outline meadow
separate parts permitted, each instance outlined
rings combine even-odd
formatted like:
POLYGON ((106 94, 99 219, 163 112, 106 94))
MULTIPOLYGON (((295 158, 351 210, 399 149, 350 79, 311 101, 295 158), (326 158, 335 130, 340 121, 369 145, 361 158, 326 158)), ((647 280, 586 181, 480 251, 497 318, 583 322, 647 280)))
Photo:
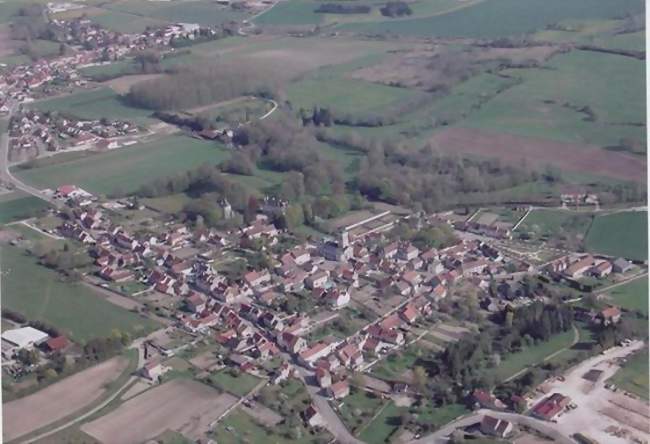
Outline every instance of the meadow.
POLYGON ((471 6, 441 14, 404 20, 387 20, 375 23, 358 23, 341 25, 337 29, 368 34, 392 33, 418 37, 449 37, 494 38, 524 34, 544 28, 548 25, 567 19, 596 18, 610 18, 619 17, 629 14, 638 14, 643 12, 643 2, 639 0, 625 0, 614 2, 608 2, 597 0, 576 0, 569 2, 561 0, 549 0, 542 2, 531 0, 484 0, 471 6))
POLYGON ((36 215, 49 206, 49 205, 44 201, 36 197, 28 195, 25 193, 17 191, 1 195, 0 196, 0 225, 18 220, 28 218, 36 215))
POLYGON ((625 309, 638 311, 648 317, 648 296, 649 292, 648 281, 648 276, 646 276, 639 278, 607 291, 607 295, 609 296, 613 303, 625 309))
POLYGON ((195 139, 180 135, 172 135, 153 141, 98 154, 91 154, 65 162, 46 165, 41 167, 26 169, 14 168, 13 173, 24 181, 40 188, 55 188, 63 184, 75 184, 93 193, 102 194, 127 194, 135 191, 144 184, 148 184, 158 178, 165 178, 200 166, 205 163, 216 164, 230 156, 224 148, 213 143, 195 139))
POLYGON ((156 323, 108 302, 89 288, 79 283, 62 282, 57 273, 38 264, 35 258, 14 247, 2 246, 2 262, 4 273, 2 281, 3 306, 21 313, 31 320, 42 320, 56 327, 76 341, 84 342, 96 337, 110 336, 112 329, 118 329, 134 336, 141 336, 158 327, 156 323))
POLYGON ((650 387, 649 380, 650 369, 649 368, 649 356, 647 349, 639 352, 632 356, 614 376, 607 381, 613 383, 621 389, 634 393, 643 399, 647 400, 650 387))
POLYGON ((462 126, 499 131, 525 136, 536 137, 563 142, 622 149, 621 142, 625 137, 634 141, 634 146, 626 149, 645 154, 645 104, 643 96, 637 93, 644 90, 644 63, 634 58, 586 51, 572 51, 565 54, 556 55, 545 64, 545 69, 511 69, 501 73, 520 80, 519 84, 497 95, 458 124, 462 126), (594 117, 584 112, 584 107, 589 107, 594 117), (617 88, 610 88, 613 81, 617 88))
POLYGON ((517 228, 517 232, 531 232, 540 237, 550 237, 562 232, 583 236, 589 228, 592 220, 592 215, 589 213, 578 213, 567 210, 539 209, 534 209, 517 228))
POLYGON ((586 237, 586 246, 589 251, 614 256, 620 256, 634 260, 648 260, 648 236, 647 232, 648 222, 647 211, 630 211, 604 215, 596 217, 586 237))
POLYGON ((111 119, 127 119, 135 122, 141 124, 151 123, 153 120, 149 118, 151 111, 133 107, 127 104, 120 95, 108 87, 101 87, 99 88, 37 102, 35 102, 32 106, 42 111, 57 111, 63 113, 67 113, 83 119, 99 119, 103 117, 111 119))

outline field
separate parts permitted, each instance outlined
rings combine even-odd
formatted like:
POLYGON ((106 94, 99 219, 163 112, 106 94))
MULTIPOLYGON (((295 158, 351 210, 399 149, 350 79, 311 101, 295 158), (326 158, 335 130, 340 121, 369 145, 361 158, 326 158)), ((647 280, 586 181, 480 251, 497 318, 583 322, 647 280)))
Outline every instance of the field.
POLYGON ((101 397, 106 390, 106 385, 117 378, 127 367, 129 360, 123 357, 115 357, 91 368, 75 374, 26 397, 3 404, 3 438, 5 442, 39 429, 76 412, 82 409, 101 397))
POLYGON ((410 347, 401 352, 395 353, 389 355, 375 366, 372 370, 373 375, 388 380, 398 380, 402 379, 403 375, 407 370, 412 369, 418 359, 417 352, 417 347, 410 347))
POLYGON ((37 214, 49 206, 46 202, 36 197, 20 192, 14 192, 0 195, 0 224, 8 223, 17 220, 28 218, 37 214))
POLYGON ((587 250, 598 253, 619 256, 635 260, 648 260, 648 237, 647 233, 648 221, 647 211, 632 211, 612 214, 596 217, 587 235, 586 240, 587 250))
POLYGON ((57 111, 63 113, 68 113, 83 119, 99 119, 103 117, 111 119, 127 119, 142 124, 152 123, 152 119, 148 118, 151 114, 150 110, 139 109, 128 105, 118 94, 108 87, 102 87, 100 88, 46 100, 34 103, 33 107, 43 111, 57 111))
POLYGON ((648 317, 648 296, 649 292, 648 283, 648 277, 645 276, 609 290, 607 294, 611 299, 613 303, 625 309, 639 311, 648 317))
POLYGON ((462 126, 511 133, 516 135, 548 139, 564 143, 582 146, 608 147, 612 150, 620 149, 621 139, 628 138, 635 142, 635 147, 627 150, 639 153, 645 153, 645 102, 638 92, 645 89, 643 62, 634 58, 586 51, 572 51, 565 54, 556 55, 543 65, 549 69, 507 69, 504 74, 520 79, 521 83, 503 92, 488 102, 462 122, 462 126), (595 117, 588 117, 581 109, 586 105, 595 117), (611 82, 616 84, 617 88, 610 88, 611 82))
POLYGON ((547 139, 518 136, 493 131, 463 128, 450 128, 437 133, 429 140, 434 146, 445 152, 465 154, 481 157, 498 157, 505 163, 520 165, 524 162, 530 167, 541 168, 551 165, 565 171, 578 173, 587 172, 615 179, 643 182, 646 177, 646 161, 642 158, 633 155, 603 150, 591 146, 558 142, 547 139))
POLYGON ((552 336, 550 340, 528 347, 521 351, 507 355, 506 357, 502 359, 500 364, 493 372, 497 381, 502 381, 514 375, 525 368, 542 362, 544 358, 553 353, 571 345, 574 338, 574 331, 571 330, 552 336))
POLYGON ((577 0, 569 2, 561 0, 551 0, 540 2, 533 0, 484 0, 467 7, 440 14, 403 20, 387 20, 376 23, 359 23, 342 25, 336 29, 369 34, 393 33, 418 37, 448 37, 497 38, 512 35, 519 35, 542 29, 549 24, 568 19, 593 18, 610 18, 643 12, 643 2, 639 0, 627 0, 615 2, 607 2, 596 0, 577 0))
POLYGON ((223 148, 212 143, 182 136, 169 136, 158 140, 99 154, 89 155, 66 162, 29 169, 15 169, 14 174, 24 181, 40 188, 55 188, 63 184, 75 184, 93 193, 106 194, 130 193, 158 178, 165 178, 200 166, 205 163, 217 164, 229 155, 223 148))
POLYGON ((556 236, 560 233, 571 233, 580 236, 584 236, 592 223, 593 216, 589 214, 572 212, 568 210, 537 209, 532 211, 517 228, 517 232, 526 232, 533 233, 541 238, 547 237, 556 236))
POLYGON ((260 381, 260 379, 247 373, 241 373, 236 376, 231 375, 228 370, 223 370, 210 376, 210 378, 213 382, 214 385, 222 390, 227 391, 238 396, 243 396, 250 392, 260 381))
POLYGON ((196 381, 180 379, 176 379, 152 389, 127 401, 115 410, 82 426, 82 431, 103 442, 118 444, 125 444, 137 442, 144 442, 170 429, 189 437, 200 436, 201 432, 206 430, 209 423, 226 410, 236 400, 231 395, 221 394, 217 391, 196 381), (138 418, 137 427, 133 427, 133 418, 138 418))
POLYGON ((648 363, 649 357, 647 349, 637 353, 628 359, 621 369, 608 381, 616 385, 621 389, 634 393, 643 399, 647 400, 650 388, 649 377, 650 372, 648 363))
POLYGON ((348 430, 354 433, 364 428, 366 422, 370 420, 380 409, 384 407, 385 401, 377 395, 361 390, 353 388, 350 395, 345 398, 339 410, 338 414, 348 430))
POLYGON ((2 281, 3 306, 21 313, 31 320, 43 320, 60 329, 74 340, 83 342, 96 337, 105 337, 110 335, 113 329, 119 329, 137 337, 153 330, 157 324, 152 321, 144 319, 133 313, 114 305, 82 284, 61 282, 57 273, 37 264, 34 258, 13 247, 2 246, 2 266, 5 271, 2 281))

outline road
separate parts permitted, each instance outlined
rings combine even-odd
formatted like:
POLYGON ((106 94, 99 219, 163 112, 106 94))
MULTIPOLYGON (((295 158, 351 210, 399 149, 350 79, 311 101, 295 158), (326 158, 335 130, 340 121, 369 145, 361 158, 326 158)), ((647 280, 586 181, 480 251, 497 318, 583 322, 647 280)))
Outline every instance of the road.
POLYGON ((320 394, 321 388, 317 386, 307 383, 314 380, 314 372, 300 366, 297 366, 299 376, 305 385, 311 398, 313 403, 325 422, 325 427, 329 432, 333 434, 337 441, 343 444, 363 444, 363 442, 354 437, 347 429, 337 414, 331 406, 326 398, 320 394))
MULTIPOLYGON (((0 136, 0 181, 4 183, 11 183, 18 189, 48 202, 56 206, 62 205, 62 204, 51 197, 44 194, 40 190, 25 184, 14 177, 11 173, 9 166, 9 136, 8 131, 4 131, 0 136)), ((11 114, 5 119, 9 121, 11 114)))

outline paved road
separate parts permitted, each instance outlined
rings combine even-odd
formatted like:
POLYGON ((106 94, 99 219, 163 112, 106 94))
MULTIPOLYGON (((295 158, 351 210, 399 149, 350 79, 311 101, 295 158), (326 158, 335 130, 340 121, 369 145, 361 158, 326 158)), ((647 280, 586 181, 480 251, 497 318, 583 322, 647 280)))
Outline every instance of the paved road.
MULTIPOLYGON (((9 136, 8 131, 0 134, 0 178, 2 182, 11 183, 18 189, 48 202, 57 206, 61 205, 61 203, 43 193, 38 189, 23 183, 12 175, 9 168, 9 136)), ((9 122, 10 116, 5 119, 9 122)))

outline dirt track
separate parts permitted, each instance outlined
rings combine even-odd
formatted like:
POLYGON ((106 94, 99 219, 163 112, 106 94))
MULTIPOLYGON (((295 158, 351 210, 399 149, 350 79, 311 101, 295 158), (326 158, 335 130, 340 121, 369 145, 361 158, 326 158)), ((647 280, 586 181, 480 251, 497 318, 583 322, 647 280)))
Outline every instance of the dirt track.
POLYGON ((646 160, 638 156, 617 152, 607 151, 595 146, 564 143, 554 141, 475 129, 457 128, 449 128, 432 136, 430 140, 434 147, 444 152, 474 155, 499 158, 503 162, 520 166, 524 159, 529 167, 543 168, 549 164, 566 171, 586 173, 639 182, 644 182, 646 178, 646 160))
POLYGON ((3 440, 6 442, 41 428, 84 408, 100 397, 105 391, 104 386, 118 377, 127 368, 128 360, 122 357, 115 357, 103 363, 64 379, 36 393, 3 405, 3 440))
POLYGON ((208 425, 238 399, 234 397, 220 392, 196 381, 176 379, 148 391, 129 400, 110 413, 82 426, 82 430, 101 442, 113 444, 127 444, 143 442, 158 435, 167 429, 179 431, 192 438, 198 438, 208 425))

